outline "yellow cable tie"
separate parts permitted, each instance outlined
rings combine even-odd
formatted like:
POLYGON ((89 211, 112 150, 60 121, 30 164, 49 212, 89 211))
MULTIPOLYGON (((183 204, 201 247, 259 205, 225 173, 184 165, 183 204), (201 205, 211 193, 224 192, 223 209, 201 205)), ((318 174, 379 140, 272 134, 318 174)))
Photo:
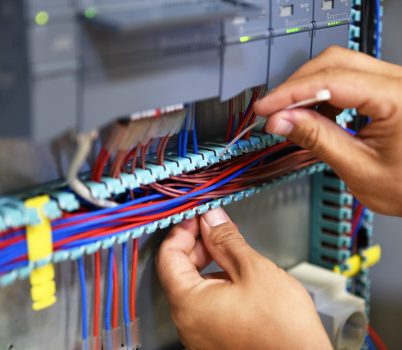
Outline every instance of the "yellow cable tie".
MULTIPOLYGON (((25 207, 36 210, 40 221, 38 224, 26 226, 26 232, 28 251, 28 258, 30 262, 36 262, 47 258, 53 253, 52 229, 50 220, 46 216, 44 212, 44 207, 50 200, 49 196, 45 195, 25 200, 25 207)), ((32 308, 36 311, 51 307, 56 301, 56 290, 54 265, 50 263, 32 270, 30 277, 31 288, 32 308)))

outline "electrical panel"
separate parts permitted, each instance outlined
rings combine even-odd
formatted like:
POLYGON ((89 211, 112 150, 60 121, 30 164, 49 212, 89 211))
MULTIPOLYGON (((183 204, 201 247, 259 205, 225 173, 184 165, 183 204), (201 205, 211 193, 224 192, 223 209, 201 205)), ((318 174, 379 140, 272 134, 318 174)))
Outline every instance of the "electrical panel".
POLYGON ((99 128, 117 117, 172 104, 194 102, 216 97, 226 101, 248 88, 265 85, 273 89, 300 66, 327 46, 334 44, 347 46, 350 11, 350 1, 276 0, 230 1, 219 0, 197 1, 131 1, 59 0, 55 1, 17 0, 4 0, 0 6, 1 34, 0 99, 1 135, 24 137, 40 140, 50 139, 68 130, 83 132, 99 128))
MULTIPOLYGON (((299 279, 310 293, 335 349, 358 349, 365 340, 370 304, 370 283, 367 271, 381 259, 381 247, 373 244, 372 232, 373 214, 354 198, 343 181, 309 151, 303 150, 282 137, 264 133, 253 106, 270 89, 276 88, 301 66, 333 44, 358 50, 361 42, 374 55, 379 55, 380 33, 368 40, 372 24, 380 24, 380 8, 374 22, 368 13, 363 25, 360 1, 341 0, 1 0, 0 5, 0 217, 0 349, 34 349, 52 348, 96 350, 183 349, 168 315, 168 307, 155 275, 153 261, 165 231, 173 225, 220 207, 226 207, 251 245, 299 279), (40 167, 46 178, 36 176, 40 167), (53 306, 49 312, 35 312, 53 306), (43 346, 43 333, 49 338, 43 346)), ((357 131, 355 111, 347 111, 337 118, 339 124, 357 131)), ((329 96, 328 91, 320 91, 316 95, 329 96)))

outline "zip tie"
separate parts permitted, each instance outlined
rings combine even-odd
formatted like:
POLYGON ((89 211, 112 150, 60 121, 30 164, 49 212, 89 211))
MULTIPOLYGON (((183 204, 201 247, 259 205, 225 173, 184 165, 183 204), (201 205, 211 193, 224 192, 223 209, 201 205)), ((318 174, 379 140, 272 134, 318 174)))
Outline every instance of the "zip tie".
MULTIPOLYGON (((31 264, 51 257, 53 249, 51 222, 46 216, 44 212, 44 208, 50 201, 50 196, 44 195, 25 200, 25 207, 29 209, 36 209, 40 222, 26 227, 26 232, 28 252, 28 258, 31 264)), ((33 270, 30 275, 31 289, 32 307, 35 312, 52 306, 56 301, 56 290, 54 265, 49 263, 33 270)))

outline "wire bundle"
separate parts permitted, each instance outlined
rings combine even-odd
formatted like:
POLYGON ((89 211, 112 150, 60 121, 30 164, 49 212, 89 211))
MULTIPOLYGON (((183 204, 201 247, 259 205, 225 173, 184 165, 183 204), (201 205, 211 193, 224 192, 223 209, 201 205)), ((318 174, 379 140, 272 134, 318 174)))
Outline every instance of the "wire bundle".
MULTIPOLYGON (((318 162, 318 160, 307 151, 302 150, 288 141, 270 148, 242 156, 190 174, 172 178, 155 185, 144 186, 134 191, 136 199, 130 200, 130 195, 126 194, 115 199, 119 205, 113 208, 97 209, 83 206, 80 213, 67 214, 61 219, 55 220, 52 224, 54 250, 69 250, 126 232, 135 228, 167 217, 195 207, 212 199, 217 198, 271 181, 276 178, 318 162)), ((27 264, 27 247, 24 229, 7 231, 0 234, 0 273, 5 273, 27 264)))

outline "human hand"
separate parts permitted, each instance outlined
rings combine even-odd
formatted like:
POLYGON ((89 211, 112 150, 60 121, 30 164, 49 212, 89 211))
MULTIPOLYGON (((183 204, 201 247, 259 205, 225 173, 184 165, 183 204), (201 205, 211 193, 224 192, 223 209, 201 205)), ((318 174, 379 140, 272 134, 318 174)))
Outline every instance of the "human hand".
MULTIPOLYGON (((402 216, 402 67, 379 61, 363 54, 344 49, 334 47, 327 50, 301 68, 284 83, 256 104, 254 109, 258 115, 269 116, 265 131, 286 137, 302 147, 310 150, 318 157, 330 165, 333 169, 346 183, 353 194, 367 207, 382 214, 402 216), (373 120, 358 133, 357 137, 353 137, 329 119, 314 111, 306 109, 299 109, 288 111, 280 111, 291 104, 309 98, 322 89, 330 89, 332 96, 329 104, 336 109, 355 108, 363 115, 369 115, 373 120)), ((326 116, 331 116, 331 110, 327 110, 326 116)))
POLYGON ((199 218, 194 218, 174 227, 162 244, 157 259, 157 270, 171 308, 172 317, 184 345, 191 350, 295 349, 330 349, 331 346, 311 299, 306 291, 298 282, 277 266, 259 254, 247 244, 237 228, 222 209, 215 209, 199 218), (224 272, 203 276, 199 273, 214 259, 224 272))

